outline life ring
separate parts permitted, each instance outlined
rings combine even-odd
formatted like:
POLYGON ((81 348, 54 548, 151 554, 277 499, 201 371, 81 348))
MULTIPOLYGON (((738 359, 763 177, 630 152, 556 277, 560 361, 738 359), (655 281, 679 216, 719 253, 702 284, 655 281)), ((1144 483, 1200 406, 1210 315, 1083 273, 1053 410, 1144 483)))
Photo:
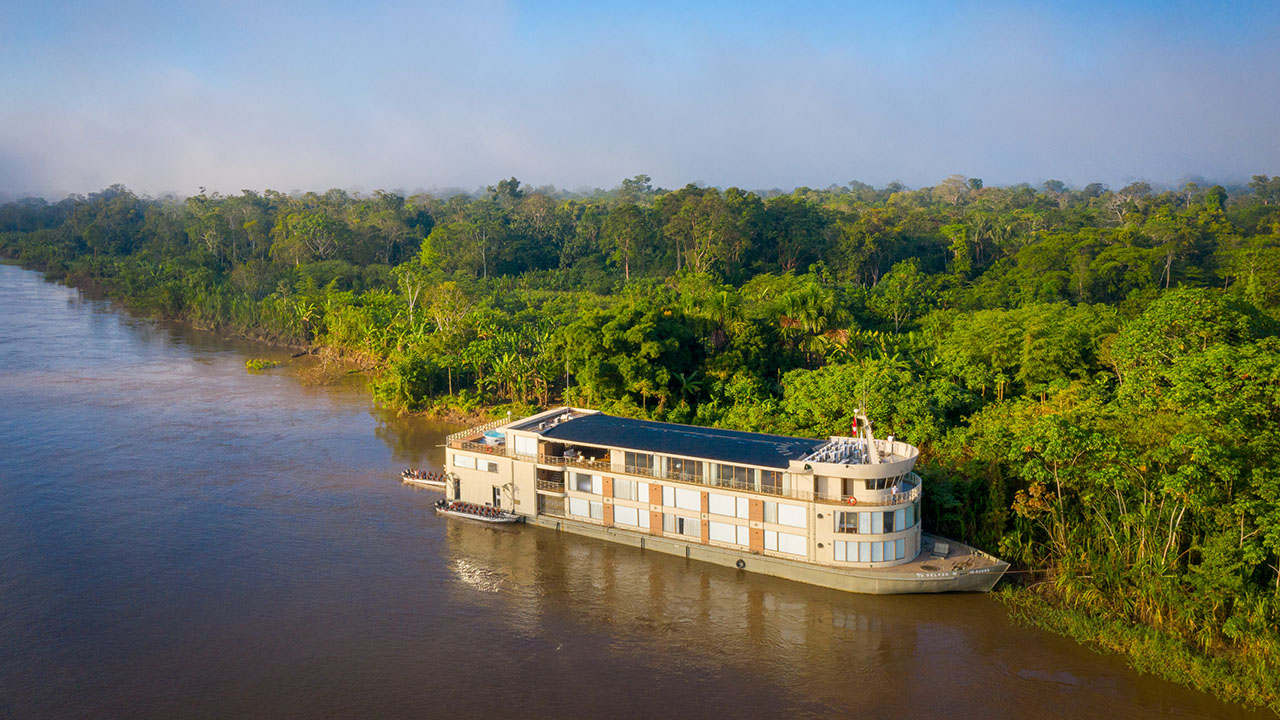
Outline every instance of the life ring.
POLYGON ((847 500, 848 504, 852 506, 856 505, 857 501, 856 497, 850 496, 847 500))
POLYGON ((746 564, 744 560, 742 559, 738 559, 735 564, 738 569, 744 569, 746 564))

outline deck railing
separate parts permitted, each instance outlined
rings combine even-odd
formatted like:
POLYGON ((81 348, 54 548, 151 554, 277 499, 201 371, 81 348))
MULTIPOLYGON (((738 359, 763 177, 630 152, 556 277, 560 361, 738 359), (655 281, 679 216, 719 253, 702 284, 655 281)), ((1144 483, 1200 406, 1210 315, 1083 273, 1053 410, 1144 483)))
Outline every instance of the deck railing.
POLYGON ((446 443, 451 445, 454 441, 458 441, 468 437, 476 437, 488 431, 509 423, 517 421, 520 418, 506 417, 491 421, 487 423, 462 430, 451 434, 446 437, 446 443))
POLYGON ((541 490, 560 493, 564 493, 566 490, 566 483, 543 480, 540 479, 536 481, 536 489, 541 490))
MULTIPOLYGON (((541 454, 536 457, 537 463, 556 467, 585 469, 601 473, 618 474, 675 482, 707 488, 718 488, 826 504, 865 507, 881 507, 909 503, 919 499, 921 492, 921 479, 914 472, 907 475, 914 482, 914 486, 905 491, 874 499, 862 499, 851 495, 827 493, 794 488, 787 489, 777 486, 726 480, 708 480, 700 476, 674 472, 662 472, 649 467, 633 466, 616 467, 608 461, 573 456, 569 457, 541 454), (851 498, 857 502, 850 503, 851 498)), ((533 455, 518 454, 502 445, 494 445, 456 440, 449 442, 450 447, 493 455, 500 455, 530 462, 535 461, 533 455)))

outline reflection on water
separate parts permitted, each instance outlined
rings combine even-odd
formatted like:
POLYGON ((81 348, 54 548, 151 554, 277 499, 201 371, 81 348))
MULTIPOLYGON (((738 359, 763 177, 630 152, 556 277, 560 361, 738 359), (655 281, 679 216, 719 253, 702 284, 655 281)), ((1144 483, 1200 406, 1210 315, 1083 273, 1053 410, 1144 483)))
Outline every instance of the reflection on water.
POLYGON ((288 357, 289 353, 128 317, 15 267, 0 269, 0 718, 114 717, 215 718, 731 716, 769 718, 868 715, 898 717, 1244 717, 1243 711, 1128 670, 1119 662, 1044 633, 1011 627, 999 605, 987 596, 881 597, 842 594, 532 527, 494 527, 432 515, 436 493, 401 486, 396 474, 407 465, 438 468, 448 427, 384 414, 357 388, 305 388, 285 369, 248 375, 246 356, 288 357))

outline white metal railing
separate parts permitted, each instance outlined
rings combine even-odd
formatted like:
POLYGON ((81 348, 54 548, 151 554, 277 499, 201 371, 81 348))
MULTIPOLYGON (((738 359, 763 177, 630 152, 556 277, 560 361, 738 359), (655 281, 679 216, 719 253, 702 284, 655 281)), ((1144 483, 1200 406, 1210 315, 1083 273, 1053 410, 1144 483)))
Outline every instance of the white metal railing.
POLYGON ((446 438, 446 444, 451 444, 466 437, 472 437, 483 434, 488 431, 509 423, 514 422, 522 418, 506 417, 450 434, 446 438))

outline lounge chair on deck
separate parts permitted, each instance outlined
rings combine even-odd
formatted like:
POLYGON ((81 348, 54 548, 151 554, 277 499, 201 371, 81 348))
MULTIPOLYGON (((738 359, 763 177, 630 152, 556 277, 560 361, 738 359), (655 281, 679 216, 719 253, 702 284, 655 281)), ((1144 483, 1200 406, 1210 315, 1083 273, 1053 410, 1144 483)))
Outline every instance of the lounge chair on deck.
POLYGON ((950 551, 950 547, 949 543, 939 542, 934 542, 932 550, 931 557, 935 559, 943 559, 947 557, 950 551))

